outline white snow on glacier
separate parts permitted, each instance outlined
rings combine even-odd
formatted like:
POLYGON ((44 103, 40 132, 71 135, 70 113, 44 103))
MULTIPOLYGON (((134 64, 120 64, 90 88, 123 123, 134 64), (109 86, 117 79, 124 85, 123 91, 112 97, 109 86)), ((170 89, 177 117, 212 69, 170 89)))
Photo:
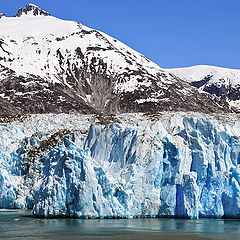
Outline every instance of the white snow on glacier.
POLYGON ((35 216, 44 217, 111 218, 154 217, 182 217, 187 218, 210 217, 219 218, 223 217, 240 218, 240 143, 239 139, 240 131, 240 121, 237 115, 219 116, 210 116, 192 115, 184 113, 165 113, 157 115, 137 114, 127 114, 104 117, 100 116, 66 115, 33 115, 18 121, 0 124, 0 208, 31 208, 35 216))

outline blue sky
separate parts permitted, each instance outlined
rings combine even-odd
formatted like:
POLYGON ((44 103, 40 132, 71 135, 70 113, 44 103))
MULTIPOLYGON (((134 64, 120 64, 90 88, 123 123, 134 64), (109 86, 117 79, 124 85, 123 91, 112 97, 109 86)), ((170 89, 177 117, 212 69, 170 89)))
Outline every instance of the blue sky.
MULTIPOLYGON (((239 29, 240 19, 240 0, 70 0, 66 1, 58 0, 29 0, 35 4, 54 15, 60 18, 70 20, 75 20, 88 26, 102 31, 118 39, 144 55, 161 66, 167 68, 189 66, 199 64, 203 64, 234 68, 240 68, 240 33, 239 29)), ((21 0, 9 0, 5 1, 1 1, 0 12, 4 12, 8 16, 14 15, 19 7, 24 7, 29 1, 21 0)))

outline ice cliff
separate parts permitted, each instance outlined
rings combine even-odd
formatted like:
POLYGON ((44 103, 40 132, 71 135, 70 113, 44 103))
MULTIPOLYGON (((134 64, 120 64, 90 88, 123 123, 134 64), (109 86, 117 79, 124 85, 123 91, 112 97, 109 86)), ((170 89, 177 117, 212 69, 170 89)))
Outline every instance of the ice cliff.
POLYGON ((173 114, 165 113, 160 115, 132 114, 105 117, 90 115, 34 115, 18 120, 7 122, 4 119, 0 125, 0 208, 31 208, 35 216, 42 217, 112 218, 151 217, 179 217, 188 218, 209 217, 218 218, 225 217, 240 218, 240 121, 237 115, 219 116, 204 116, 179 113, 173 114))

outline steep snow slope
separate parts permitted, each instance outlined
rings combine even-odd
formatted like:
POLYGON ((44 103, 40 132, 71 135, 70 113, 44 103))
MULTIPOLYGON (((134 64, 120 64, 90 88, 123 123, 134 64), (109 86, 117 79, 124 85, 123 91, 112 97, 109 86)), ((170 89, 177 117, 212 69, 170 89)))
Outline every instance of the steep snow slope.
POLYGON ((201 93, 187 83, 182 81, 119 41, 99 31, 91 29, 79 23, 71 21, 66 21, 53 17, 48 13, 31 3, 24 9, 19 10, 16 17, 1 17, 0 22, 0 96, 8 101, 22 113, 63 112, 79 112, 83 113, 108 112, 116 113, 121 112, 138 112, 172 110, 182 110, 187 111, 192 110, 206 112, 230 111, 227 103, 220 101, 209 94, 201 93))
POLYGON ((203 66, 194 66, 185 68, 169 69, 167 70, 185 81, 189 82, 193 86, 199 88, 204 91, 215 95, 229 101, 230 105, 234 107, 239 110, 240 108, 240 70, 236 69, 230 69, 218 67, 210 66, 203 66))
MULTIPOLYGON (((57 76, 61 69, 55 69, 56 63, 58 66, 58 59, 56 55, 57 51, 61 48, 65 50, 63 53, 71 56, 80 45, 81 48, 78 54, 85 53, 88 48, 96 48, 97 53, 92 53, 93 57, 95 55, 101 57, 102 59, 109 58, 110 71, 119 72, 123 72, 125 68, 129 66, 126 60, 131 61, 131 56, 127 59, 122 58, 128 53, 126 52, 131 50, 128 54, 132 56, 138 63, 143 65, 155 75, 160 69, 157 65, 149 61, 143 56, 116 40, 112 39, 108 39, 112 42, 109 43, 105 37, 111 38, 103 33, 97 32, 76 22, 66 21, 50 16, 32 16, 26 15, 19 18, 9 18, 5 17, 1 20, 0 29, 0 37, 4 37, 4 43, 1 44, 1 56, 6 58, 10 61, 3 62, 5 67, 9 67, 19 75, 33 74, 53 81, 60 82, 57 76), (116 51, 106 51, 110 44, 116 51), (52 64, 46 69, 46 63, 51 60, 52 64), (19 43, 23 43, 19 47, 19 43), (16 55, 20 59, 16 59, 16 55), (67 51, 68 47, 70 52, 67 51), (12 55, 15 59, 11 58, 12 55), (114 61, 113 65, 110 64, 114 61)), ((137 70, 137 63, 133 62, 134 65, 129 67, 133 70, 137 70)), ((68 58, 69 61, 73 59, 68 58)))
POLYGON ((48 217, 67 216, 80 218, 113 217, 164 217, 162 216, 191 218, 206 217, 225 217, 240 218, 240 212, 240 123, 238 115, 212 116, 204 117, 200 115, 193 116, 182 113, 164 113, 160 115, 124 114, 116 117, 112 116, 50 115, 38 115, 0 124, 0 207, 9 208, 31 208, 35 216, 48 217))

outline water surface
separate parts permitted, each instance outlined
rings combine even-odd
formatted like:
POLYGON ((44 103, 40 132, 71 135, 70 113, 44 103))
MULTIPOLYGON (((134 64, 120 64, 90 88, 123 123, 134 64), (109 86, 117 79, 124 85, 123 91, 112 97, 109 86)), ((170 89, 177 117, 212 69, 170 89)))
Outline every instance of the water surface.
POLYGON ((99 220, 75 219, 38 219, 31 216, 31 211, 15 210, 0 210, 0 239, 164 239, 168 240, 173 239, 185 240, 190 239, 219 239, 223 240, 228 239, 240 240, 240 220, 227 220, 205 219, 194 220, 176 219, 103 219, 99 220))

